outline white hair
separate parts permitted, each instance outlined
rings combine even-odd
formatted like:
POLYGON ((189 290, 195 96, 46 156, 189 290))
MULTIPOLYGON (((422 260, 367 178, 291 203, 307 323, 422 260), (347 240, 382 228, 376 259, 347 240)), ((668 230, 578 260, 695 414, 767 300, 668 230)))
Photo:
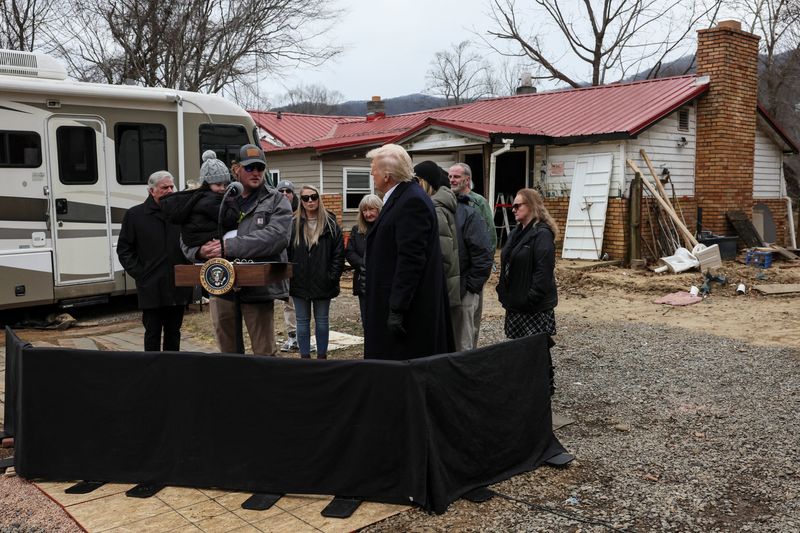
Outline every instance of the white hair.
POLYGON ((412 180, 413 176, 413 164, 411 158, 406 151, 401 146, 394 144, 387 144, 367 152, 366 157, 375 161, 377 167, 389 174, 397 182, 407 182, 412 180))
POLYGON ((153 173, 149 176, 147 184, 150 190, 154 189, 161 180, 165 178, 171 178, 174 182, 174 176, 169 172, 165 170, 161 170, 153 173))

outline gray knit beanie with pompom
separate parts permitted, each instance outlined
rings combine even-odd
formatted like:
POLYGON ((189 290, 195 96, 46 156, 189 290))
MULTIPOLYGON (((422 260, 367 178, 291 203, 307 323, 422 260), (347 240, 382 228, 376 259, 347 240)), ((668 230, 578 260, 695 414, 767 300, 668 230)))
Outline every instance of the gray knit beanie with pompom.
POLYGON ((231 181, 231 175, 229 170, 223 162, 217 158, 216 153, 212 150, 206 150, 202 156, 203 162, 200 169, 200 180, 208 184, 221 183, 227 183, 231 181))

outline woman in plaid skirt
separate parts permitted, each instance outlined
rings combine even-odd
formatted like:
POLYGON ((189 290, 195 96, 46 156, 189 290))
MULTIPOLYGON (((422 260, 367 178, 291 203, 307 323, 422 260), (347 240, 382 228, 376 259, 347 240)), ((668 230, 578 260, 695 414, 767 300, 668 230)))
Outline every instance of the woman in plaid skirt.
POLYGON ((556 332, 554 309, 558 302, 554 272, 555 266, 555 241, 558 235, 557 226, 544 205, 541 195, 533 189, 527 188, 517 192, 512 208, 517 224, 510 234, 501 252, 501 270, 497 290, 500 302, 506 310, 505 325, 505 335, 512 339, 543 333, 553 336, 556 332))

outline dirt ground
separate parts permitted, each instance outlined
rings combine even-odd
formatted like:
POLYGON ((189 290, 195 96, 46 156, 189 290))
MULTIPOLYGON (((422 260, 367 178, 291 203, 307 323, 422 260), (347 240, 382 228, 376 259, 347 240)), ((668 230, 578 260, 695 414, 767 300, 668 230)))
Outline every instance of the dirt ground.
MULTIPOLYGON (((726 283, 711 282, 709 295, 702 302, 683 307, 652 303, 658 298, 677 291, 688 291, 692 285, 701 287, 705 277, 697 271, 674 274, 657 274, 649 270, 632 270, 614 267, 583 270, 578 262, 560 261, 557 270, 560 298, 557 312, 578 315, 592 322, 613 321, 633 321, 673 326, 747 341, 757 345, 789 346, 800 349, 800 292, 783 295, 765 295, 752 289, 753 285, 782 284, 800 284, 800 264, 777 260, 770 269, 761 269, 731 261, 725 263, 715 274, 726 279, 726 283), (741 283, 746 286, 746 295, 737 295, 736 288, 741 283)), ((492 312, 503 313, 498 305, 492 312)))

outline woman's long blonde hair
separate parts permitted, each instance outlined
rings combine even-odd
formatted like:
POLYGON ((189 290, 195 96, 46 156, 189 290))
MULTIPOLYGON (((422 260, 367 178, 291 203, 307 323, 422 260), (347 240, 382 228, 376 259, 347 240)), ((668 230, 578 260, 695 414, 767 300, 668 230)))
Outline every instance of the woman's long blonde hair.
MULTIPOLYGON (((322 196, 316 187, 309 185, 302 185, 299 190, 301 191, 299 196, 302 195, 304 190, 311 190, 319 196, 319 205, 316 217, 316 224, 313 229, 307 224, 304 225, 303 237, 309 249, 317 244, 326 227, 330 229, 331 233, 334 233, 335 217, 330 217, 323 203, 322 196)), ((301 219, 307 219, 305 206, 301 199, 295 215, 295 234, 294 245, 299 247, 301 240, 301 219)))
POLYGON ((530 207, 533 215, 532 222, 544 221, 551 230, 554 236, 554 241, 558 241, 559 231, 556 222, 544 205, 543 199, 540 193, 534 189, 528 188, 518 190, 517 195, 522 196, 530 207))
POLYGON ((369 228, 369 225, 365 219, 363 214, 363 210, 365 207, 374 208, 378 210, 379 213, 382 208, 383 202, 380 197, 374 194, 368 194, 363 197, 360 202, 358 208, 358 213, 357 222, 358 232, 365 235, 369 228))

